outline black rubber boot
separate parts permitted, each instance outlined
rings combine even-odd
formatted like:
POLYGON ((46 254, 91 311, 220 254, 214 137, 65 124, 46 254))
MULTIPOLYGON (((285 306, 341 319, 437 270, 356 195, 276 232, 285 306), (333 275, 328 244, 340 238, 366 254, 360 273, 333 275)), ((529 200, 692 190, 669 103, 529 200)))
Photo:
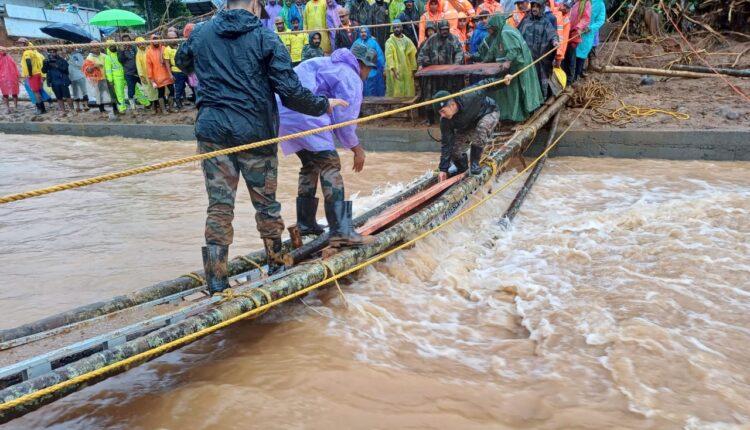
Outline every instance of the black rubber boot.
POLYGON ((207 245, 202 248, 203 262, 206 281, 208 290, 210 295, 222 292, 230 287, 228 280, 228 246, 214 245, 207 245))
POLYGON ((457 159, 454 159, 453 162, 456 168, 456 174, 459 174, 464 172, 468 170, 469 165, 468 158, 465 152, 457 159))
POLYGON ((37 103, 36 106, 36 114, 39 115, 46 113, 45 108, 43 103, 37 103))
POLYGON ((483 148, 475 145, 471 145, 470 150, 470 169, 471 175, 477 175, 481 173, 482 169, 480 165, 480 161, 483 153, 483 148))
POLYGON ((368 245, 374 242, 374 237, 368 235, 362 236, 354 230, 352 220, 352 201, 337 201, 333 203, 325 205, 326 218, 329 224, 329 244, 333 247, 337 248, 346 247, 356 247, 368 245))
POLYGON ((321 235, 325 230, 316 222, 316 216, 319 199, 312 197, 297 197, 296 203, 297 221, 297 228, 302 236, 311 235, 321 235))
POLYGON ((263 238, 264 245, 267 257, 268 273, 269 276, 278 272, 284 268, 283 257, 281 252, 282 250, 282 242, 280 237, 275 237, 273 238, 263 238))

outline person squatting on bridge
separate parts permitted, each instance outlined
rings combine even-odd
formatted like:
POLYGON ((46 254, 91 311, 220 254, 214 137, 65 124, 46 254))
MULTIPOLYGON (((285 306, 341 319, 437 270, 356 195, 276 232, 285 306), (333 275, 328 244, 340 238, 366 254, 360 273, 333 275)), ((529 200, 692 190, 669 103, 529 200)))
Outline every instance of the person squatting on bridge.
MULTIPOLYGON (((278 94, 286 107, 309 115, 320 116, 336 107, 345 105, 343 101, 315 95, 301 84, 293 70, 288 52, 276 34, 264 26, 259 18, 262 6, 259 0, 228 0, 227 7, 211 20, 195 28, 187 42, 181 45, 176 57, 176 66, 188 73, 195 71, 201 86, 197 103, 199 109, 195 126, 199 152, 204 153, 276 137, 279 124, 279 116, 274 94, 278 94)), ((266 249, 269 275, 281 269, 281 236, 284 226, 276 196, 278 159, 276 145, 267 145, 255 149, 203 160, 202 165, 209 202, 205 233, 206 246, 202 250, 207 285, 210 293, 217 293, 229 288, 227 259, 229 246, 233 240, 233 221, 236 192, 240 173, 246 182, 256 214, 256 223, 266 249)))
MULTIPOLYGON (((329 227, 329 244, 334 247, 357 246, 369 244, 375 239, 369 236, 362 236, 355 231, 352 224, 352 202, 345 200, 344 182, 340 172, 341 165, 334 141, 334 135, 344 148, 350 149, 354 154, 354 172, 361 172, 365 162, 365 154, 356 134, 357 124, 280 142, 285 155, 296 153, 302 164, 299 174, 297 205, 297 226, 301 235, 321 235, 324 229, 315 222, 318 203, 316 196, 318 180, 321 185, 325 202, 325 212, 329 227)), ((362 83, 376 66, 377 56, 375 50, 362 44, 355 44, 350 51, 346 48, 335 50, 330 57, 322 57, 303 62, 294 69, 303 85, 317 95, 345 101, 349 105, 335 110, 332 114, 315 117, 294 112, 278 101, 281 120, 279 134, 283 136, 357 119, 362 101, 362 83)))
MULTIPOLYGON (((481 172, 480 161, 484 147, 489 143, 493 131, 499 122, 500 114, 494 100, 487 95, 487 91, 483 89, 442 101, 437 102, 432 106, 440 117, 441 143, 441 153, 439 165, 439 181, 447 179, 451 161, 456 167, 459 174, 469 169, 466 152, 470 145, 470 171, 473 176, 481 172)), ((433 99, 449 96, 449 91, 439 91, 434 95, 433 99)), ((481 86, 495 81, 495 79, 486 79, 479 82, 474 86, 481 86)))

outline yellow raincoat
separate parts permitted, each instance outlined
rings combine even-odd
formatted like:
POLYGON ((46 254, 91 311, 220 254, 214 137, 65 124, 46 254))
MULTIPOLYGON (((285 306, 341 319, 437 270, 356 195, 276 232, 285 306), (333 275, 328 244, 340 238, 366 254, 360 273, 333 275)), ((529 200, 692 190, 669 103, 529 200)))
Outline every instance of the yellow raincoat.
POLYGON ((308 35, 304 33, 290 34, 288 29, 284 32, 280 32, 276 31, 282 42, 287 49, 290 55, 292 63, 301 63, 304 46, 308 44, 308 35))
MULTIPOLYGON (((326 13, 327 6, 325 0, 310 0, 306 5, 303 13, 304 27, 305 30, 311 30, 315 29, 319 30, 323 30, 327 28, 326 13)), ((321 42, 320 46, 326 54, 331 54, 331 47, 329 37, 329 32, 325 31, 321 31, 321 42)))
POLYGON ((417 67, 416 60, 416 48, 411 40, 403 35, 398 38, 393 33, 385 43, 386 77, 386 96, 391 97, 415 97, 415 88, 413 74, 417 67), (397 79, 394 70, 399 74, 397 79))
POLYGON ((39 74, 42 74, 42 71, 44 56, 40 53, 34 49, 28 49, 23 52, 21 59, 22 75, 24 77, 28 77, 39 74), (28 70, 27 60, 31 60, 32 65, 31 70, 28 70))
MULTIPOLYGON (((148 77, 148 71, 146 57, 146 45, 138 45, 136 56, 136 65, 139 77, 141 81, 141 89, 146 97, 151 101, 157 100, 157 90, 153 88, 152 84, 148 77)), ((134 40, 137 42, 143 42, 146 40, 142 37, 138 37, 134 40)))

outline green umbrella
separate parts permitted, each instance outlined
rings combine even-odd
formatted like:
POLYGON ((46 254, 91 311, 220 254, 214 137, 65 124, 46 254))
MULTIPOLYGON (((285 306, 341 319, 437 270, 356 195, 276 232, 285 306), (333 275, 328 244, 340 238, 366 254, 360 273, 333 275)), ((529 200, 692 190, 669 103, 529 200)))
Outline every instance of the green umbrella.
POLYGON ((145 24, 145 20, 139 16, 129 11, 117 9, 110 9, 98 13, 90 20, 89 24, 101 27, 126 27, 143 25, 145 24))

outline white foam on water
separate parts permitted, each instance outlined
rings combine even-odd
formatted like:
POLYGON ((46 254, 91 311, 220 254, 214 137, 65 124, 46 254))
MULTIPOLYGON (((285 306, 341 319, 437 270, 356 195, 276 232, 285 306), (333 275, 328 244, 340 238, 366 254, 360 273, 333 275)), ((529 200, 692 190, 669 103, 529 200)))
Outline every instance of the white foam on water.
POLYGON ((349 310, 336 306, 336 320, 328 324, 328 334, 354 344, 359 361, 429 373, 446 380, 498 384, 562 384, 581 399, 616 402, 624 397, 628 409, 644 417, 690 428, 727 428, 750 418, 750 369, 746 350, 750 350, 750 285, 750 185, 737 166, 726 177, 694 162, 674 169, 668 162, 642 161, 637 171, 632 163, 609 163, 606 169, 574 159, 552 159, 513 224, 507 231, 497 222, 518 186, 505 191, 464 219, 359 274, 346 289, 349 310), (690 178, 697 168, 705 178, 690 178))

